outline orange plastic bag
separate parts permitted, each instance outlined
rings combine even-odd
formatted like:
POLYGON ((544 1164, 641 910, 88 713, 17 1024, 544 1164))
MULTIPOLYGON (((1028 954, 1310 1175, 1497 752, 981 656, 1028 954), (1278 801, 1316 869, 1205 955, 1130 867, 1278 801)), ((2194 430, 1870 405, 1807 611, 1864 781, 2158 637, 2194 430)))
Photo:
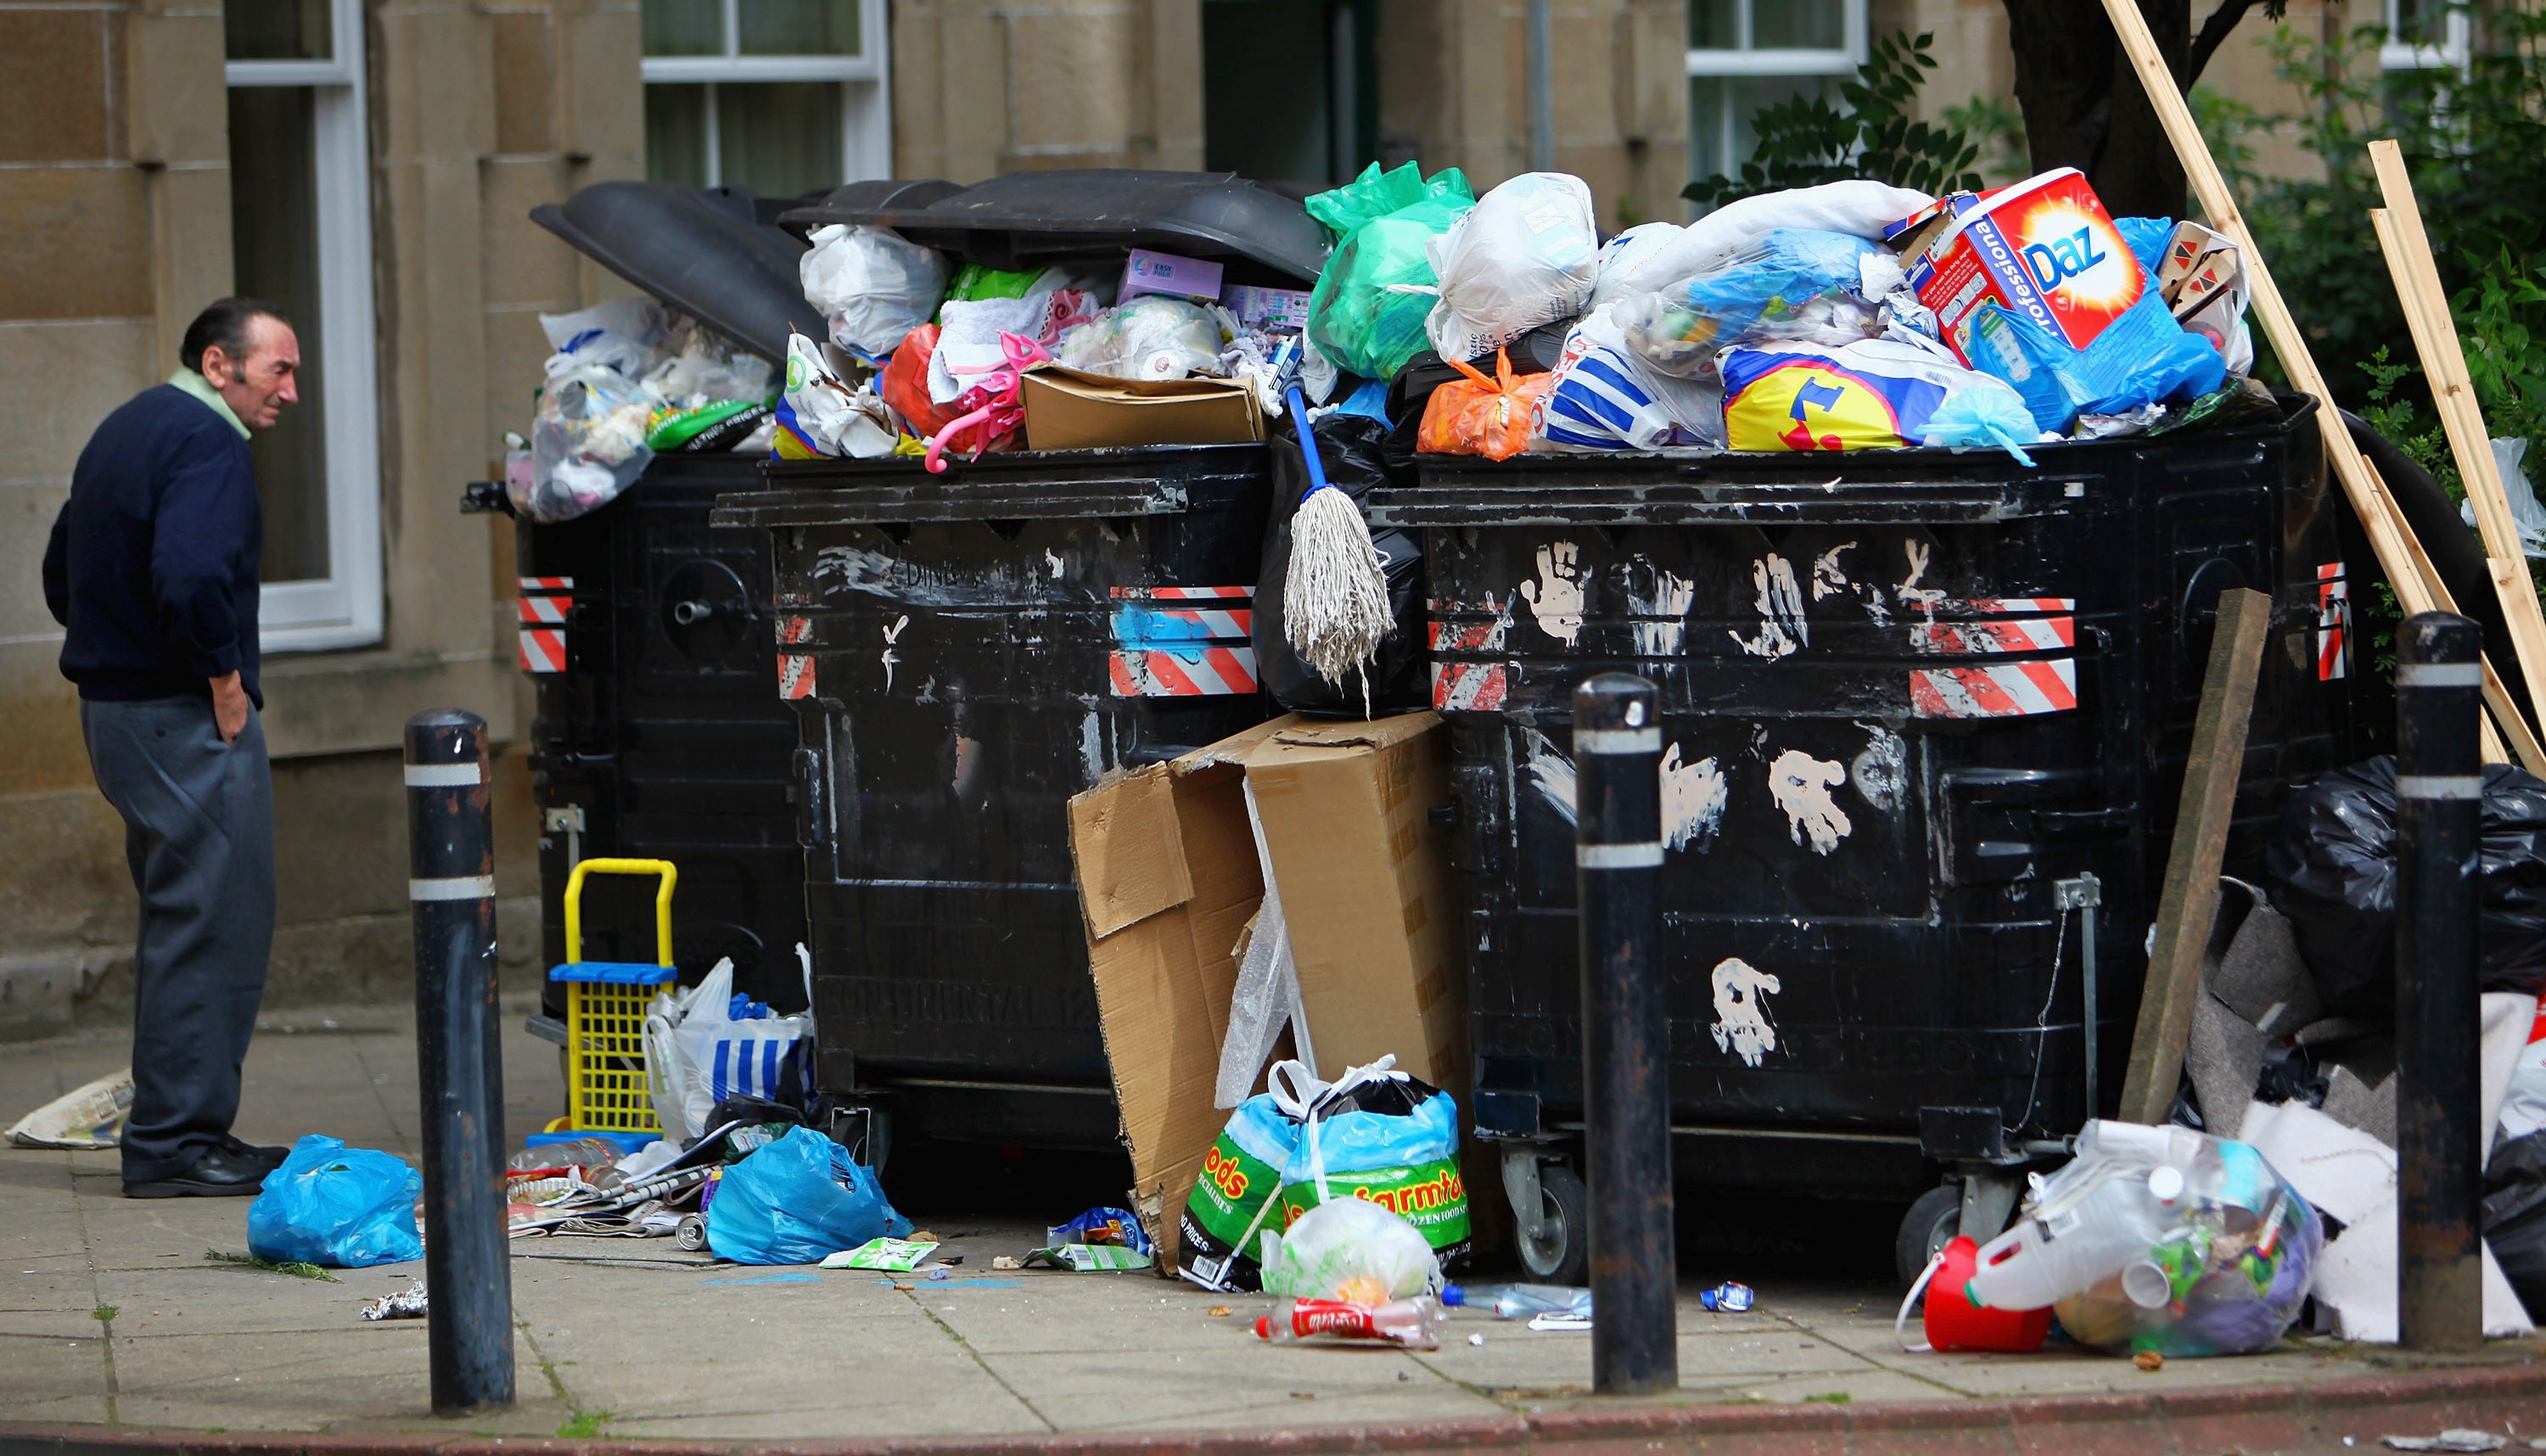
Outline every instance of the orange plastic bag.
POLYGON ((1496 350, 1497 378, 1489 379, 1465 361, 1447 361, 1468 378, 1445 383, 1432 392, 1418 428, 1417 451, 1436 454, 1475 454, 1499 462, 1526 451, 1533 440, 1544 398, 1557 379, 1552 372, 1515 377, 1504 349, 1496 350))
POLYGON ((928 384, 929 368, 940 330, 936 324, 926 323, 916 326, 894 350, 877 380, 878 393, 904 421, 913 434, 923 439, 934 436, 965 411, 951 405, 939 405, 932 400, 928 384))

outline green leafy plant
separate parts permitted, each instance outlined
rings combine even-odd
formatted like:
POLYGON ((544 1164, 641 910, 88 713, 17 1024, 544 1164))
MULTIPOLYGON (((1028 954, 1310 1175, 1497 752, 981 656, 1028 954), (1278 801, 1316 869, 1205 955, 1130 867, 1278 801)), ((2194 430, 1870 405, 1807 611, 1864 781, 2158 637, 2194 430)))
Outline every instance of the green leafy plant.
POLYGON ((1922 33, 1913 39, 1898 33, 1877 40, 1855 78, 1839 87, 1846 109, 1833 108, 1824 97, 1796 98, 1761 109, 1752 122, 1758 146, 1738 179, 1717 175, 1689 184, 1681 196, 1710 207, 1768 192, 1867 177, 1928 193, 1977 189, 1985 184, 1975 165, 1982 149, 1964 126, 1910 120, 1919 89, 1938 64, 1932 52, 1932 35, 1922 33))
POLYGON ((205 1260, 244 1265, 266 1271, 327 1282, 342 1282, 334 1273, 318 1265, 304 1262, 276 1262, 263 1259, 250 1254, 228 1252, 208 1248, 204 1253, 205 1260))
POLYGON ((575 1409, 556 1430, 556 1437, 563 1439, 590 1439, 600 1435, 602 1427, 614 1418, 614 1413, 606 1410, 584 1411, 575 1409))
POLYGON ((2010 101, 1976 94, 1963 104, 1945 108, 1941 115, 1948 128, 1958 130, 1980 151, 1979 168, 1987 183, 1997 184, 2019 181, 2032 173, 2028 136, 2021 110, 2010 101))
POLYGON ((120 1314, 120 1307, 109 1304, 102 1304, 92 1309, 92 1318, 103 1324, 111 1324, 120 1314))

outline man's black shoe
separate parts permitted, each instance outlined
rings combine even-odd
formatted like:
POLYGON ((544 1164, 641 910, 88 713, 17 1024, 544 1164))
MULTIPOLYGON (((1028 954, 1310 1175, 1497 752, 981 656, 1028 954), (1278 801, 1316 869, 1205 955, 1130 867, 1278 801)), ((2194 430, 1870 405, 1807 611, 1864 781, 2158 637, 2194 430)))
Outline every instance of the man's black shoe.
POLYGON ((259 1164, 270 1170, 278 1166, 288 1158, 291 1149, 283 1147, 248 1144, 232 1135, 224 1135, 217 1146, 219 1151, 241 1161, 259 1164))
POLYGON ((261 1191, 264 1178, 272 1169, 265 1164, 238 1157, 217 1146, 204 1153, 184 1170, 164 1178, 144 1181, 125 1180, 123 1191, 127 1198, 161 1198, 207 1196, 251 1196, 261 1191))

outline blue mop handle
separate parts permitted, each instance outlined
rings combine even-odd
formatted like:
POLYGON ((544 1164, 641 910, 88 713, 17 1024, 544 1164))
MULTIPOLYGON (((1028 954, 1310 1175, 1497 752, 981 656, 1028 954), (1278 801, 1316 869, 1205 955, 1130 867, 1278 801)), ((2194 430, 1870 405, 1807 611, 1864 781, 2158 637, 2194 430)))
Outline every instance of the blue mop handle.
POLYGON ((1301 388, 1294 384, 1288 388, 1286 400, 1298 433, 1311 484, 1302 497, 1302 505, 1311 496, 1320 490, 1332 488, 1325 475, 1301 388))

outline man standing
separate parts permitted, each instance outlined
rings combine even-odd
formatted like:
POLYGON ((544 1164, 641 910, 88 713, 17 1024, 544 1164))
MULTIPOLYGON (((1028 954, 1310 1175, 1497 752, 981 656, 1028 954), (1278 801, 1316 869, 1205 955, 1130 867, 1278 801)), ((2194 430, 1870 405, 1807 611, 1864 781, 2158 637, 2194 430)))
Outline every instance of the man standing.
POLYGON ((42 564, 46 605, 67 630, 59 668, 79 689, 84 738, 99 787, 127 823, 127 855, 141 906, 135 959, 134 1098, 121 1148, 127 1197, 253 1195, 287 1150, 247 1146, 230 1134, 271 947, 276 909, 271 780, 260 723, 258 617, 262 515, 246 440, 297 400, 297 339, 272 305, 234 297, 212 303, 185 331, 178 373, 111 413, 82 452, 42 564))

